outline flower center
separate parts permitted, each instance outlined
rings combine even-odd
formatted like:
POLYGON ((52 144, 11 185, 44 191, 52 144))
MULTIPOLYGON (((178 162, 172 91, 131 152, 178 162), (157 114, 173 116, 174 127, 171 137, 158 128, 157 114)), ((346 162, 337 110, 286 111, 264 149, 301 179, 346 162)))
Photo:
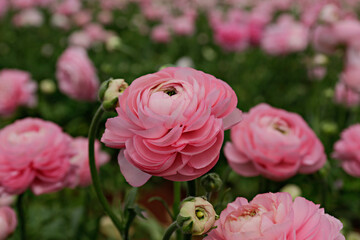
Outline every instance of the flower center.
POLYGON ((170 96, 176 95, 177 94, 177 90, 175 88, 171 87, 172 88, 167 89, 166 88, 163 92, 170 96))
POLYGON ((275 130, 281 133, 282 134, 286 135, 289 131, 288 127, 282 124, 276 123, 275 122, 272 126, 274 130, 275 130))
POLYGON ((195 212, 198 219, 200 220, 204 218, 205 216, 204 212, 202 210, 198 209, 195 211, 195 212))

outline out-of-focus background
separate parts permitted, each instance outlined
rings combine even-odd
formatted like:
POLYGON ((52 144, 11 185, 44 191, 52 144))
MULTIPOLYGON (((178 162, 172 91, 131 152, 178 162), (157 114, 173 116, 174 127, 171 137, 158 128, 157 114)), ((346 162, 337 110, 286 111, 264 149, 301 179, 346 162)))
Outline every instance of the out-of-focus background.
MULTIPOLYGON (((227 82, 236 92, 238 99, 238 108, 245 112, 262 102, 301 115, 323 143, 329 161, 318 173, 310 175, 298 175, 282 182, 275 182, 258 177, 246 178, 231 172, 227 181, 232 190, 221 197, 220 210, 238 195, 250 199, 260 192, 277 192, 290 183, 301 189, 301 195, 325 207, 326 212, 342 220, 345 234, 360 230, 360 179, 349 175, 341 168, 339 162, 331 157, 335 143, 344 129, 360 121, 360 44, 359 0, 332 1, 304 0, 113 0, 0 0, 0 70, 15 69, 28 72, 38 87, 33 92, 37 100, 29 107, 24 103, 0 112, 0 129, 24 117, 36 117, 56 123, 67 133, 74 137, 87 136, 92 117, 99 104, 93 96, 84 96, 61 86, 61 57, 66 62, 72 61, 62 56, 70 49, 81 49, 82 56, 88 60, 93 67, 85 67, 76 73, 89 78, 97 77, 100 82, 113 78, 124 78, 129 84, 136 78, 149 73, 155 72, 165 65, 192 67, 210 74, 227 82)), ((102 210, 91 187, 71 189, 66 189, 56 193, 37 196, 29 194, 26 207, 29 239, 117 239, 108 225, 109 221, 102 216, 102 210)), ((163 229, 170 221, 165 210, 159 202, 148 203, 148 199, 154 196, 163 196, 171 206, 172 198, 172 183, 159 178, 154 178, 140 190, 139 202, 147 211, 146 215, 150 220, 136 219, 136 230, 132 231, 133 239, 161 240, 163 229)), ((106 197, 117 208, 128 187, 119 170, 116 158, 118 150, 103 147, 112 157, 110 162, 102 167, 100 171, 106 197)), ((225 157, 221 154, 220 159, 215 168, 220 173, 228 171, 225 157)), ((10 88, 0 84, 0 104, 7 105, 6 94, 10 88)), ((86 93, 88 82, 76 87, 86 93)), ((8 239, 19 239, 18 232, 8 239)), ((230 138, 227 131, 225 141, 230 138)), ((116 115, 108 112, 107 117, 116 115)))

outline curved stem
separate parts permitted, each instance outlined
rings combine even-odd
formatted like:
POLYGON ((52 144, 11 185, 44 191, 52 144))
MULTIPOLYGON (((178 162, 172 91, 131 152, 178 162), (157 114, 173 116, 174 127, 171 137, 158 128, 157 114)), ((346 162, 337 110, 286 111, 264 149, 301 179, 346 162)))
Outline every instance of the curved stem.
POLYGON ((178 229, 177 223, 176 221, 172 223, 167 229, 162 239, 163 240, 170 240, 171 237, 174 232, 178 229))
MULTIPOLYGON (((181 197, 181 183, 179 182, 175 182, 173 183, 174 191, 173 189, 174 193, 173 210, 173 220, 176 220, 176 218, 179 213, 179 209, 181 197)), ((181 236, 179 231, 177 231, 176 234, 176 239, 179 240, 181 239, 181 236)))
POLYGON ((26 224, 24 210, 23 206, 23 202, 24 194, 26 193, 23 193, 18 196, 16 204, 17 208, 18 215, 18 219, 20 231, 20 238, 21 240, 25 240, 26 238, 26 224))
POLYGON ((102 191, 102 189, 95 162, 94 146, 95 140, 96 135, 101 118, 104 112, 104 111, 101 106, 100 106, 93 117, 89 132, 89 162, 92 180, 95 191, 97 196, 107 215, 109 216, 120 233, 121 235, 122 229, 122 224, 119 219, 113 212, 104 195, 102 191))

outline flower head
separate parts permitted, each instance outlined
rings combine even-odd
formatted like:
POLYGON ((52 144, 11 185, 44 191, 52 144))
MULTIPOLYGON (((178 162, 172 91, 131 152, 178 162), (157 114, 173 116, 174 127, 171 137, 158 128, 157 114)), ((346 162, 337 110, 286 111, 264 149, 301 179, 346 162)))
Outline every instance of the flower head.
POLYGON ((215 222, 217 216, 212 204, 200 197, 189 197, 183 201, 180 208, 180 212, 177 218, 177 222, 183 232, 188 234, 197 235, 202 235, 208 232, 213 226, 215 222))
POLYGON ((237 99, 233 90, 224 82, 208 74, 190 68, 170 67, 153 74, 149 74, 134 80, 119 98, 119 105, 116 109, 118 116, 107 120, 106 129, 101 141, 110 147, 123 148, 120 152, 118 159, 121 171, 128 182, 134 186, 142 186, 152 175, 160 176, 173 181, 185 181, 192 180, 208 172, 217 163, 224 135, 223 131, 241 120, 241 111, 236 109, 237 99))

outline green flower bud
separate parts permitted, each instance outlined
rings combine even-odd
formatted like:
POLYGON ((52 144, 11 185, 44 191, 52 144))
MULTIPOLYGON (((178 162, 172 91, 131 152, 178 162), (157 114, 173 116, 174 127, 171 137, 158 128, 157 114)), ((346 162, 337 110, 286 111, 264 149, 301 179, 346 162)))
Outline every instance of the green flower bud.
POLYGON ((212 204, 200 197, 189 197, 182 202, 179 215, 177 217, 177 223, 183 233, 187 234, 191 234, 197 236, 202 235, 206 233, 211 230, 217 218, 217 216, 212 204))
POLYGON ((111 111, 114 110, 118 102, 118 98, 124 91, 128 86, 128 84, 122 79, 111 79, 102 83, 100 87, 99 94, 99 98, 102 103, 103 108, 107 111, 111 111))
POLYGON ((297 197, 301 196, 302 192, 299 186, 298 186, 294 184, 288 184, 284 186, 280 191, 281 192, 286 192, 290 194, 293 200, 297 197))
POLYGON ((222 181, 220 177, 217 173, 209 173, 207 174, 201 178, 200 182, 202 186, 206 191, 207 192, 211 192, 220 190, 220 189, 222 185, 222 181))

